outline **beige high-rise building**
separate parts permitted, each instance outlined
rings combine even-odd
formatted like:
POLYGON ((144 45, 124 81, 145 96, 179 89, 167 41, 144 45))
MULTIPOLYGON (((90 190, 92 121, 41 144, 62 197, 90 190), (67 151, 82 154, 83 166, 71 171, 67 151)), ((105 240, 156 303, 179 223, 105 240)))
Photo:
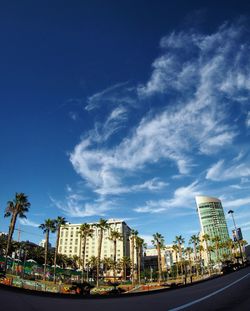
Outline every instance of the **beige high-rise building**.
MULTIPOLYGON (((116 255, 117 261, 124 256, 130 257, 130 240, 129 238, 131 229, 124 221, 112 219, 108 219, 108 224, 110 225, 110 229, 104 231, 101 254, 101 259, 108 258, 113 258, 114 254, 114 243, 109 238, 111 229, 119 232, 123 236, 123 240, 117 240, 117 248, 116 255)), ((59 253, 64 254, 70 257, 76 255, 81 257, 80 237, 79 232, 81 224, 67 224, 60 228, 59 253)), ((94 231, 92 237, 88 237, 87 239, 85 257, 85 264, 93 256, 97 257, 98 251, 98 243, 100 231, 101 230, 93 226, 97 223, 90 223, 94 231)))

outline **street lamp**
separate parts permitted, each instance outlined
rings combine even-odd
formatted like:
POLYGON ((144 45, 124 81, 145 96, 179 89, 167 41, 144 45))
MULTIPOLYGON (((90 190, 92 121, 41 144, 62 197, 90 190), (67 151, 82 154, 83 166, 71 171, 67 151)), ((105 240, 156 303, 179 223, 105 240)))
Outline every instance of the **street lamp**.
POLYGON ((237 232, 236 221, 235 223, 234 214, 233 216, 234 212, 233 210, 229 210, 228 213, 229 214, 231 214, 235 230, 235 235, 239 246, 240 254, 240 256, 243 264, 243 259, 241 247, 237 232))

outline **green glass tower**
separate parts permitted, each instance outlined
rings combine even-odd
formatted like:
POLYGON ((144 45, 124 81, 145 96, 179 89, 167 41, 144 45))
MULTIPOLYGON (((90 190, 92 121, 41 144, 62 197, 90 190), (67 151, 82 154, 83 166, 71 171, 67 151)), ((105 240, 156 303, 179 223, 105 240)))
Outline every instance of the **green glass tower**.
POLYGON ((226 221, 222 205, 220 200, 216 198, 204 196, 196 196, 197 211, 198 211, 201 228, 201 235, 204 236, 205 234, 209 235, 209 239, 207 242, 207 246, 213 246, 214 250, 210 254, 211 260, 215 262, 218 260, 218 254, 220 259, 224 259, 222 257, 230 254, 230 250, 226 247, 220 247, 216 250, 214 238, 219 237, 219 242, 220 244, 229 240, 230 239, 229 235, 226 221))

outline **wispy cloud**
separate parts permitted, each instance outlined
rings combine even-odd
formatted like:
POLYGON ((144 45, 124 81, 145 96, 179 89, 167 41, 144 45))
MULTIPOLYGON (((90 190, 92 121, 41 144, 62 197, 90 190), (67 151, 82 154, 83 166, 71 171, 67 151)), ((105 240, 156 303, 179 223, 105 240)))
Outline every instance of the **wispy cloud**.
MULTIPOLYGON (((233 106, 237 102, 246 102, 239 96, 239 92, 249 92, 249 79, 250 65, 246 67, 248 44, 241 44, 243 30, 240 24, 230 25, 224 24, 214 34, 206 35, 189 31, 169 34, 161 40, 162 55, 154 61, 151 77, 146 83, 133 88, 133 92, 128 91, 127 83, 120 83, 90 97, 86 109, 90 110, 99 107, 103 101, 109 101, 116 104, 116 108, 112 110, 101 126, 85 134, 83 138, 70 154, 70 160, 77 173, 88 182, 93 189, 99 193, 107 193, 111 189, 118 194, 122 193, 122 189, 128 188, 124 182, 124 177, 128 174, 141 171, 148 165, 155 165, 162 162, 175 164, 179 174, 184 175, 190 173, 195 165, 194 156, 205 155, 209 156, 219 152, 224 148, 230 148, 235 138, 239 133, 236 124, 232 124, 228 110, 229 105, 233 106), (127 101, 137 102, 139 97, 141 103, 153 101, 156 94, 163 94, 166 99, 166 105, 161 106, 161 110, 145 114, 138 124, 125 136, 120 140, 112 140, 112 144, 106 141, 120 128, 122 122, 127 122, 124 104, 127 101), (94 131, 99 132, 97 136, 93 135, 94 131)), ((223 162, 218 162, 217 166, 208 171, 207 178, 217 179, 214 172, 222 166, 223 162)), ((243 173, 245 167, 236 167, 243 173)))
POLYGON ((40 224, 37 223, 28 219, 23 218, 19 218, 19 222, 21 225, 35 227, 39 227, 40 224))
POLYGON ((234 164, 234 165, 226 167, 225 162, 224 160, 219 160, 218 162, 213 165, 207 170, 206 179, 212 180, 215 181, 223 181, 244 177, 249 177, 250 175, 250 170, 249 163, 234 164))
POLYGON ((134 95, 134 89, 130 87, 128 87, 128 82, 121 82, 123 83, 118 83, 92 95, 92 96, 88 97, 87 101, 87 105, 85 107, 86 110, 90 111, 94 109, 96 109, 103 105, 103 104, 108 102, 109 103, 117 105, 124 104, 134 104, 135 100, 134 95))
POLYGON ((134 193, 144 191, 149 191, 154 192, 159 191, 168 186, 168 183, 162 181, 157 178, 153 178, 153 179, 145 181, 145 182, 141 184, 131 185, 119 187, 102 187, 95 190, 96 193, 103 195, 115 195, 129 193, 134 193))
MULTIPOLYGON (((173 198, 164 200, 165 199, 153 201, 152 200, 145 202, 147 203, 143 206, 135 208, 134 211, 140 213, 149 213, 153 214, 156 213, 160 213, 171 210, 171 209, 179 207, 184 208, 194 208, 195 204, 194 199, 195 196, 201 193, 200 186, 199 186, 197 181, 196 181, 185 187, 181 187, 175 190, 173 198)), ((185 216, 187 216, 186 213, 185 216)))
POLYGON ((246 125, 249 129, 250 125, 250 110, 247 114, 246 121, 246 125))
POLYGON ((250 205, 250 197, 247 197, 238 199, 226 201, 223 202, 223 207, 228 208, 237 208, 250 205))
POLYGON ((114 208, 114 205, 112 201, 94 202, 93 203, 83 202, 82 198, 76 195, 70 195, 72 196, 67 196, 64 201, 57 200, 51 197, 50 198, 52 203, 66 215, 73 218, 80 218, 94 216, 105 216, 107 212, 114 208))

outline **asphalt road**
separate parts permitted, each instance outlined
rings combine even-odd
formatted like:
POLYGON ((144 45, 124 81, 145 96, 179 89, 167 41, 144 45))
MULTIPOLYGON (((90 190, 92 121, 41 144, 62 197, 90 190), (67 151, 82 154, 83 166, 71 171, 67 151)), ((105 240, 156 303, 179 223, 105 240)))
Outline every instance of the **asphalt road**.
POLYGON ((107 311, 129 311, 140 310, 144 311, 191 310, 240 310, 238 311, 250 310, 250 268, 246 268, 225 276, 188 287, 169 291, 141 296, 115 298, 101 299, 82 299, 60 298, 36 296, 13 291, 10 289, 0 289, 0 310, 17 311, 65 311, 63 310, 72 311, 107 311))

